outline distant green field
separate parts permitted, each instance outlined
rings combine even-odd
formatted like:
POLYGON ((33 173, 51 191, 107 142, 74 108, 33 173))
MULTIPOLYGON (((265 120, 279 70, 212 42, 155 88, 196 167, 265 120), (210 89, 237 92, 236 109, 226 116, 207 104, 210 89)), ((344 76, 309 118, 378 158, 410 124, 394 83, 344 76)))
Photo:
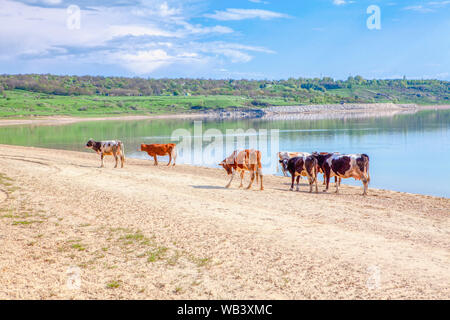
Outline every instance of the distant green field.
MULTIPOLYGON (((0 98, 0 117, 23 116, 39 115, 44 116, 56 115, 89 116, 126 114, 140 115, 141 114, 151 114, 155 115, 196 112, 208 109, 210 110, 215 109, 235 107, 239 108, 251 106, 254 107, 251 103, 253 99, 237 96, 136 96, 128 97, 90 96, 68 96, 52 95, 19 90, 10 91, 6 90, 0 98)), ((295 101, 288 99, 278 98, 272 98, 260 99, 257 101, 271 105, 292 105, 295 101)))

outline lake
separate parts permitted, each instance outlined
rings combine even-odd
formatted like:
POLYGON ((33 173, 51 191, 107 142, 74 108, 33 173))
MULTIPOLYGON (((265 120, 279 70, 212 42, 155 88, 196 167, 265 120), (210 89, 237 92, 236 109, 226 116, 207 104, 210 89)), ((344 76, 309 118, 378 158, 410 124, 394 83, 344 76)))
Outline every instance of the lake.
MULTIPOLYGON (((97 140, 110 139, 121 139, 124 143, 127 157, 149 159, 148 155, 136 151, 140 143, 164 143, 173 142, 171 138, 174 133, 191 134, 191 145, 198 148, 180 148, 179 163, 190 163, 215 167, 229 151, 220 140, 232 139, 233 147, 246 147, 255 139, 259 139, 257 147, 264 149, 264 174, 277 174, 278 161, 275 155, 276 151, 338 151, 342 153, 367 153, 370 157, 371 187, 446 197, 450 197, 450 138, 450 110, 429 110, 411 114, 402 114, 374 117, 361 114, 351 115, 336 115, 324 120, 313 115, 289 118, 222 120, 205 119, 195 127, 193 119, 164 119, 150 120, 82 122, 57 126, 37 126, 29 125, 0 127, 0 144, 9 144, 90 152, 96 157, 92 151, 83 148, 89 137, 97 140), (213 144, 224 146, 218 149, 209 148, 213 144), (218 137, 217 133, 223 133, 224 137, 218 137)), ((361 185, 359 181, 348 179, 342 183, 361 185)))

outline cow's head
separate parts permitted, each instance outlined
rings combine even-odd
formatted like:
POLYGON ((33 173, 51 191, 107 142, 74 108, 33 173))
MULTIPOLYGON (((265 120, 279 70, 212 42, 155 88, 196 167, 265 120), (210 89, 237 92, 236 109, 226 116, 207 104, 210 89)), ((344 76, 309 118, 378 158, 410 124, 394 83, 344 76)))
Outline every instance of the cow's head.
POLYGON ((86 144, 86 146, 84 147, 92 149, 95 144, 95 141, 92 139, 90 139, 86 144))
POLYGON ((144 151, 146 147, 146 144, 141 144, 140 147, 141 148, 136 151, 144 151))
POLYGON ((281 165, 284 172, 287 171, 288 160, 290 159, 284 158, 286 159, 279 160, 279 162, 281 165))
POLYGON ((226 171, 228 175, 232 174, 232 169, 231 165, 226 162, 226 159, 224 160, 220 163, 219 162, 219 166, 222 166, 226 171))

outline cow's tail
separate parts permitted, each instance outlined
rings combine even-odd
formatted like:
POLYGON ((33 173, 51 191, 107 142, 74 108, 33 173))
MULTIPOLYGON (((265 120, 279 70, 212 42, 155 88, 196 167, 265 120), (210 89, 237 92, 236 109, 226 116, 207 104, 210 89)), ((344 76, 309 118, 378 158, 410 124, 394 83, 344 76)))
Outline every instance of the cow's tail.
POLYGON ((275 172, 279 173, 279 168, 281 164, 278 160, 280 159, 281 160, 280 156, 280 152, 278 152, 277 155, 277 171, 275 172))
POLYGON ((314 159, 313 168, 314 180, 316 180, 313 182, 317 183, 318 171, 318 163, 317 159, 313 158, 314 159))
POLYGON ((362 154, 362 156, 364 160, 364 173, 367 178, 367 181, 369 184, 370 180, 369 163, 369 156, 366 154, 362 154))
POLYGON ((261 158, 261 154, 258 150, 256 157, 256 182, 258 185, 260 176, 262 176, 262 171, 261 158))
POLYGON ((177 150, 176 145, 175 145, 172 150, 171 153, 171 154, 173 161, 173 165, 177 164, 176 163, 177 155, 177 150))
POLYGON ((125 161, 125 154, 124 145, 120 140, 119 143, 121 151, 121 158, 123 164, 125 161))

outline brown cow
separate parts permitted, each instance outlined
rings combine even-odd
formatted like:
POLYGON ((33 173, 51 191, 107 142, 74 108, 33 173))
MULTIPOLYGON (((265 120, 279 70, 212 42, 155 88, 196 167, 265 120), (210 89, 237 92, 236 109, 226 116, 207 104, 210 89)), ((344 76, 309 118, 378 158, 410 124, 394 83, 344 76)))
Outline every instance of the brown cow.
POLYGON ((169 157, 169 161, 167 166, 169 166, 173 158, 173 166, 177 165, 176 164, 177 151, 176 150, 176 144, 171 143, 169 144, 141 144, 141 147, 139 151, 148 153, 148 155, 154 158, 154 165, 157 166, 158 164, 157 156, 164 156, 168 155, 169 157))
POLYGON ((222 161, 219 165, 223 167, 226 171, 228 175, 231 175, 231 178, 229 182, 226 186, 226 188, 229 188, 236 172, 240 172, 241 182, 240 187, 244 186, 243 185, 243 179, 245 171, 249 171, 251 174, 251 181, 246 189, 250 189, 253 183, 256 174, 257 184, 258 182, 258 177, 261 181, 260 186, 260 190, 264 190, 263 185, 263 180, 261 160, 261 153, 259 150, 249 149, 240 151, 236 150, 228 157, 222 161))

